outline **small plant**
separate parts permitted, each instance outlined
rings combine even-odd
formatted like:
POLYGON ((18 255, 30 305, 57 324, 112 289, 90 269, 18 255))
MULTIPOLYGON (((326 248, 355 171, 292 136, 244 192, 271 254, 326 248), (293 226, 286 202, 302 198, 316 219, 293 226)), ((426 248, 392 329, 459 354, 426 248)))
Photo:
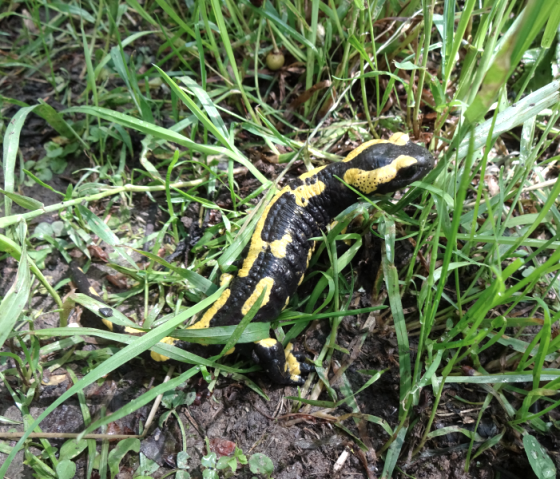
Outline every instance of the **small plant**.
POLYGON ((225 472, 226 476, 231 475, 236 472, 239 465, 245 465, 248 463, 247 459, 242 450, 230 441, 220 440, 213 440, 211 445, 210 441, 206 437, 206 443, 208 454, 202 458, 201 464, 206 468, 203 472, 203 478, 208 479, 218 479, 218 472, 229 468, 232 473, 225 472), (218 458, 217 452, 212 451, 212 448, 225 452, 218 458), (232 447, 235 449, 231 452, 232 447))
POLYGON ((274 467, 272 461, 269 457, 264 454, 260 453, 255 453, 249 460, 249 466, 252 473, 257 474, 262 474, 267 478, 271 478, 274 471, 274 467))
MULTIPOLYGON (((79 149, 79 142, 69 142, 66 138, 58 137, 53 141, 47 142, 44 146, 46 156, 37 161, 33 160, 29 160, 25 162, 25 168, 33 172, 40 180, 49 182, 52 178, 53 174, 62 174, 66 168, 68 163, 66 157, 74 153, 79 149)), ((35 182, 31 179, 27 179, 25 183, 28 186, 33 186, 35 182)))

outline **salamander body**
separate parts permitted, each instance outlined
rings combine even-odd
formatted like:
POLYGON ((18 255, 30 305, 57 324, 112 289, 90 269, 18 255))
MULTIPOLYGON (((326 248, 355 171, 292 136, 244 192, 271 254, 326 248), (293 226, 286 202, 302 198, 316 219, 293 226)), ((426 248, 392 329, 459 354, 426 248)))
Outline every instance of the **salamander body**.
MULTIPOLYGON (((256 227, 250 242, 248 252, 237 275, 219 298, 191 328, 197 329, 238 324, 266 289, 261 305, 252 321, 272 321, 277 318, 303 280, 314 248, 314 242, 310 238, 319 236, 339 213, 357 201, 358 195, 343 183, 347 183, 364 194, 393 192, 423 178, 434 166, 434 159, 427 150, 411 142, 406 134, 396 133, 388 140, 373 140, 363 144, 351 152, 343 161, 309 171, 291 182, 276 194, 266 208, 256 227)), ((264 367, 275 382, 283 384, 303 384, 302 374, 310 368, 293 356, 291 343, 284 349, 275 339, 269 338, 255 343, 253 357, 264 367)))

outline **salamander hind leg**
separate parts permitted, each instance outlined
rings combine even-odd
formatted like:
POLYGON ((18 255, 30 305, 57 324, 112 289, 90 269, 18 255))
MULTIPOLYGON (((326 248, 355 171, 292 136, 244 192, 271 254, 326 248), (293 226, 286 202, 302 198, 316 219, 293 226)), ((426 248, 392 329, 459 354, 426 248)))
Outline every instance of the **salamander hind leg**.
POLYGON ((290 342, 284 350, 282 344, 273 338, 268 338, 263 340, 256 342, 253 351, 253 359, 263 367, 268 373, 270 378, 276 383, 286 385, 302 385, 305 381, 300 375, 306 374, 313 370, 313 367, 301 361, 303 357, 293 353, 293 347, 290 342))

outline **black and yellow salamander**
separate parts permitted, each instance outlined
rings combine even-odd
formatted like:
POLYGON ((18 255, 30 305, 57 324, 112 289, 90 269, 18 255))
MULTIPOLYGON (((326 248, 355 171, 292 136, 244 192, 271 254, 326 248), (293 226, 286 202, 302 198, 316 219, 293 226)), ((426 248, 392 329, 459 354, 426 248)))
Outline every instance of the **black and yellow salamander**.
MULTIPOLYGON (((252 321, 272 322, 277 318, 303 280, 314 248, 311 238, 319 236, 339 213, 357 201, 358 196, 347 184, 365 195, 390 193, 408 186, 413 182, 422 179, 434 166, 434 159, 426 149, 411 142, 406 134, 396 133, 387 140, 372 140, 364 143, 355 149, 342 161, 314 169, 293 180, 273 197, 257 224, 241 267, 236 276, 214 304, 190 328, 197 329, 238 324, 266 289, 261 305, 252 321)), ((272 380, 279 384, 298 385, 303 383, 302 375, 311 370, 310 366, 299 360, 290 343, 284 348, 276 339, 268 338, 254 343, 251 355, 268 373, 272 380)), ((154 360, 168 359, 152 352, 154 360)))

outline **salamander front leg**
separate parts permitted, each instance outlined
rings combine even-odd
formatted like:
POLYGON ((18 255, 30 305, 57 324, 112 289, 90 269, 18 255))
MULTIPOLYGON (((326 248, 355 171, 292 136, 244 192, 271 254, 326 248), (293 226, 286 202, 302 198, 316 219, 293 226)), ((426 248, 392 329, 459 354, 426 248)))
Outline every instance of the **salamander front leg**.
POLYGON ((272 338, 268 338, 263 340, 256 342, 253 351, 253 357, 254 361, 260 364, 268 373, 271 379, 278 384, 289 385, 302 385, 305 381, 300 375, 306 374, 313 370, 313 367, 299 360, 303 357, 292 353, 293 346, 290 342, 284 350, 282 344, 272 338))

